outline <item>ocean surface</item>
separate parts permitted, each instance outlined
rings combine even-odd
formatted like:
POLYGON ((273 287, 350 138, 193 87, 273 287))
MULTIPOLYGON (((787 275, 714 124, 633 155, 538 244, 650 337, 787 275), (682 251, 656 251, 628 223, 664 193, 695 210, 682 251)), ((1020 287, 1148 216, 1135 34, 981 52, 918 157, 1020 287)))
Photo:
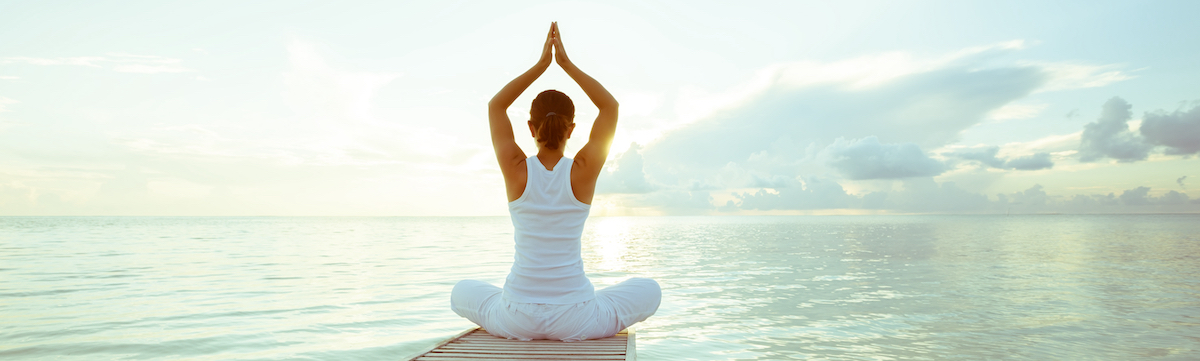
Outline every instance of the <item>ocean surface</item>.
MULTIPOLYGON (((654 278, 663 286, 664 300, 656 315, 636 327, 639 360, 922 359, 1200 359, 1200 215, 1035 215, 1027 216, 866 216, 590 218, 582 242, 587 273, 599 289, 633 276, 654 278)), ((300 218, 0 217, 0 359, 113 360, 398 360, 472 325, 448 308, 449 292, 456 281, 469 278, 501 284, 512 261, 512 230, 509 218, 300 218)))

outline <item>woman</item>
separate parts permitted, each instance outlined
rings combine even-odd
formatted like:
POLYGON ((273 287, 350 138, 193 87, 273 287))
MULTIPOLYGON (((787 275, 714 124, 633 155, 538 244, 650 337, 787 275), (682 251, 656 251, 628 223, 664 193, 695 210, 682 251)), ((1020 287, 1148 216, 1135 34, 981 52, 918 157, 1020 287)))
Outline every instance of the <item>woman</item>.
POLYGON ((596 185, 615 133, 618 103, 604 87, 576 67, 566 55, 557 26, 553 23, 536 65, 506 85, 489 103, 489 119, 493 145, 505 182, 516 243, 514 262, 503 289, 481 281, 465 280, 456 284, 452 292, 451 308, 456 313, 483 327, 492 335, 521 340, 544 339, 571 341, 608 337, 633 324, 646 319, 656 311, 661 299, 661 290, 655 281, 643 278, 633 278, 601 290, 595 290, 583 271, 580 241, 596 185), (552 58, 583 90, 599 110, 588 143, 579 150, 574 159, 564 157, 564 147, 574 128, 574 107, 569 97, 555 90, 544 91, 533 100, 528 127, 538 146, 538 154, 528 158, 516 143, 507 109, 524 90, 550 66, 552 58))

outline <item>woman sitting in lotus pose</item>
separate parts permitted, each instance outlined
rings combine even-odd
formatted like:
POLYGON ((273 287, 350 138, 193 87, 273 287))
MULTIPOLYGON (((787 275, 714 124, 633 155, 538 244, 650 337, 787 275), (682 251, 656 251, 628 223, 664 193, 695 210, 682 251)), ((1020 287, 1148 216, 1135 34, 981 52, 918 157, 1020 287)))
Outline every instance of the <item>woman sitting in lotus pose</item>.
POLYGON ((599 176, 615 134, 618 115, 618 102, 601 84, 580 70, 567 57, 555 22, 551 27, 538 62, 529 70, 510 82, 493 97, 488 106, 492 143, 505 181, 509 209, 515 232, 514 262, 503 289, 481 281, 464 280, 457 283, 452 292, 451 308, 456 313, 483 327, 492 335, 521 340, 544 339, 571 341, 609 337, 623 329, 654 314, 661 300, 661 289, 653 279, 633 278, 597 291, 585 275, 581 256, 581 236, 599 176), (564 147, 574 128, 574 105, 568 96, 556 90, 544 90, 533 100, 528 127, 538 146, 537 155, 528 157, 516 143, 507 109, 523 91, 551 65, 552 59, 578 84, 599 110, 588 141, 572 159, 564 157, 564 147))

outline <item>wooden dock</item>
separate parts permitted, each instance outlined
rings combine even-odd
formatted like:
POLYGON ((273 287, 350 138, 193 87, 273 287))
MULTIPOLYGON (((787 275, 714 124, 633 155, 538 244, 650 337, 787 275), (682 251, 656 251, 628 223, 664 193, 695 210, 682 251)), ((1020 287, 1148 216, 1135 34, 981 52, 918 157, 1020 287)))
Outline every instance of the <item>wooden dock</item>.
POLYGON ((548 340, 518 341, 492 336, 482 329, 477 327, 462 332, 408 359, 415 360, 445 361, 456 360, 472 361, 491 360, 636 360, 635 333, 632 329, 624 330, 612 337, 600 339, 571 342, 548 340))

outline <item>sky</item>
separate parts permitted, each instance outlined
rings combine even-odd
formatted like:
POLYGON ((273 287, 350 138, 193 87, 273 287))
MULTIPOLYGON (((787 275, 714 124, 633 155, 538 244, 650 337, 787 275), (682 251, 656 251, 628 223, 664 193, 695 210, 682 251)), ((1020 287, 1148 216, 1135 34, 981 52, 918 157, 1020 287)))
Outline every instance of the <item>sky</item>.
MULTIPOLYGON (((488 135, 486 103, 502 86, 536 62, 550 22, 557 20, 571 60, 609 89, 621 104, 617 136, 597 187, 593 216, 645 215, 1135 213, 1200 212, 1200 24, 1200 1, 1061 2, 859 1, 702 2, 698 1, 400 2, 388 1, 0 2, 0 215, 293 216, 506 216, 505 191, 488 135)), ((524 124, 532 97, 544 89, 560 89, 576 100, 577 135, 587 135, 597 110, 563 71, 553 65, 509 110, 519 145, 531 156, 537 150, 524 124)), ((579 136, 567 141, 568 157, 587 141, 579 136)))

